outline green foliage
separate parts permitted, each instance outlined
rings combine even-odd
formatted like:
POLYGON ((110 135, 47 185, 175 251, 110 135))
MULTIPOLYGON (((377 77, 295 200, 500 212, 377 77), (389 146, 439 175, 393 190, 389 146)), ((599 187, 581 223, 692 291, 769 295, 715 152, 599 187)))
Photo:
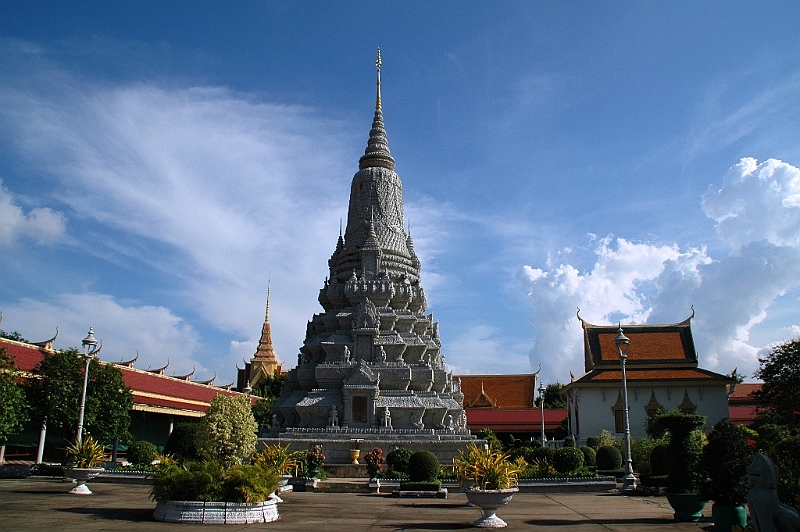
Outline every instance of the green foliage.
POLYGON ((800 371, 800 340, 793 340, 775 347, 763 358, 759 358, 760 366, 754 375, 764 382, 760 390, 752 395, 761 406, 768 408, 781 419, 782 424, 792 427, 800 427, 800 371))
POLYGON ((441 482, 438 480, 431 481, 420 482, 412 481, 404 481, 400 483, 399 489, 403 491, 436 491, 438 492, 441 488, 441 482))
POLYGON ((249 465, 234 465, 225 472, 220 491, 222 501, 241 503, 253 503, 265 501, 277 487, 280 475, 273 469, 249 465))
POLYGON ((409 459, 408 466, 409 477, 412 482, 430 482, 434 481, 438 478, 440 471, 440 465, 437 457, 432 452, 425 450, 421 450, 413 453, 409 459))
POLYGON ((595 449, 589 446, 584 446, 580 448, 580 449, 584 456, 584 462, 585 466, 592 468, 597 466, 596 453, 595 449))
POLYGON ((592 448, 596 451, 601 445, 601 441, 600 437, 595 436, 591 436, 587 438, 587 446, 591 447, 592 448))
POLYGON ((569 436, 564 439, 563 443, 563 447, 567 447, 576 448, 576 442, 574 437, 573 436, 569 436))
MULTIPOLYGON (((544 393, 544 407, 548 409, 563 409, 567 407, 563 397, 560 394, 560 390, 564 387, 560 382, 547 384, 544 393)), ((541 404, 541 397, 536 397, 534 404, 535 408, 540 408, 541 404)))
POLYGON ((557 472, 564 474, 568 474, 578 470, 584 466, 584 455, 580 450, 574 447, 562 447, 555 451, 553 464, 557 472))
POLYGON ((261 433, 271 430, 272 418, 271 406, 275 403, 282 393, 286 380, 286 375, 280 373, 276 371, 272 376, 261 379, 253 389, 252 394, 260 398, 252 407, 253 414, 261 433))
POLYGON ((170 463, 158 465, 150 493, 151 499, 161 502, 166 502, 171 500, 182 501, 221 501, 223 469, 218 462, 214 461, 201 462, 187 461, 183 463, 170 463))
POLYGON ((0 329, 0 337, 19 342, 24 343, 28 343, 30 342, 26 339, 17 331, 9 332, 0 329))
POLYGON ((483 439, 487 441, 490 446, 494 449, 500 450, 503 448, 503 444, 493 431, 491 429, 485 428, 486 429, 481 429, 475 433, 478 439, 483 439))
POLYGON ((103 445, 93 439, 90 435, 86 435, 81 442, 77 442, 72 443, 67 446, 67 454, 71 462, 75 467, 84 468, 92 468, 103 462, 104 458, 104 449, 103 445))
POLYGON ((549 447, 536 447, 538 448, 533 448, 530 454, 531 460, 529 461, 527 457, 525 458, 528 463, 532 463, 534 461, 544 461, 552 464, 554 460, 555 450, 549 447))
POLYGON ((757 442, 757 449, 762 452, 768 455, 771 453, 773 448, 780 442, 791 436, 791 430, 786 426, 773 423, 767 423, 759 427, 757 431, 758 435, 757 442))
POLYGON ((644 438, 631 441, 631 456, 633 469, 642 474, 648 475, 653 474, 650 459, 653 449, 659 445, 666 443, 667 440, 647 438, 644 438))
POLYGON ((23 388, 18 384, 19 376, 19 369, 14 363, 13 358, 3 347, 0 351, 0 442, 5 442, 10 437, 21 431, 25 423, 29 418, 29 412, 28 405, 23 388))
POLYGON ((267 469, 271 469, 282 475, 287 474, 292 474, 297 475, 298 470, 304 467, 304 463, 306 458, 305 454, 297 451, 291 451, 288 443, 285 447, 278 444, 273 445, 269 445, 254 455, 253 460, 255 464, 267 469))
POLYGON ((777 474, 777 489, 779 498, 783 503, 794 507, 799 510, 797 501, 800 494, 800 434, 796 434, 778 442, 773 446, 771 454, 769 455, 775 466, 777 474))
POLYGON ((201 420, 196 434, 196 444, 199 452, 212 458, 227 467, 241 463, 243 459, 253 454, 257 440, 256 432, 257 426, 252 413, 249 400, 243 396, 234 396, 230 397, 223 394, 217 394, 205 415, 201 420))
POLYGON ((199 456, 195 443, 197 433, 199 426, 199 422, 182 422, 174 425, 173 430, 168 439, 163 450, 164 454, 172 455, 181 459, 190 460, 196 460, 199 456))
POLYGON ((669 432, 670 438, 667 455, 668 463, 668 491, 672 493, 692 493, 697 492, 702 476, 699 471, 699 464, 702 452, 702 439, 693 436, 693 432, 705 424, 705 416, 685 413, 676 410, 674 411, 660 412, 649 421, 655 434, 663 436, 669 432))
POLYGON ((600 443, 598 448, 604 446, 613 446, 621 451, 623 442, 623 440, 614 436, 610 431, 605 429, 601 430, 600 443))
POLYGON ((525 469, 525 461, 520 459, 512 462, 507 454, 495 449, 484 450, 474 443, 470 443, 467 447, 461 450, 453 460, 454 470, 461 485, 470 484, 476 488, 485 490, 506 489, 516 486, 519 474, 525 469))
POLYGON ((390 471, 407 475, 408 473, 408 466, 409 460, 412 454, 412 451, 406 448, 398 447, 388 453, 386 457, 386 463, 390 471))
POLYGON ((662 443, 655 446, 652 450, 649 458, 650 468, 650 474, 653 476, 665 476, 668 471, 668 452, 669 447, 668 443, 662 443))
POLYGON ((708 436, 708 444, 704 447, 700 463, 700 469, 709 478, 700 485, 700 491, 704 498, 726 505, 740 505, 746 502, 750 484, 748 480, 746 468, 753 458, 755 450, 747 443, 745 434, 742 430, 731 423, 729 419, 725 418, 715 424, 708 436))
POLYGON ((596 457, 597 470, 609 471, 618 470, 622 465, 622 455, 617 447, 613 445, 603 445, 597 450, 596 457))
MULTIPOLYGON (((40 377, 28 380, 25 388, 33 419, 38 427, 47 419, 48 434, 69 440, 73 439, 78 418, 83 385, 85 361, 76 348, 45 355, 33 371, 40 377)), ((127 439, 130 422, 129 412, 133 404, 133 394, 124 384, 121 370, 109 364, 103 364, 94 359, 90 362, 84 422, 85 429, 99 441, 110 444, 116 439, 127 439)))
POLYGON ((135 465, 149 465, 156 459, 158 451, 155 445, 148 441, 137 441, 130 444, 126 452, 126 457, 129 462, 135 465))

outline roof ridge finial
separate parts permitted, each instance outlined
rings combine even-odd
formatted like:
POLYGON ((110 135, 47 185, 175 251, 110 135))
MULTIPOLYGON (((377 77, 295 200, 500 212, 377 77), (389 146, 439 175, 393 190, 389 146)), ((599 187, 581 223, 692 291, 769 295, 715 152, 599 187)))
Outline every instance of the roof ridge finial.
POLYGON ((382 110, 381 95, 381 86, 380 73, 382 62, 380 53, 380 49, 378 46, 377 53, 376 61, 377 77, 377 84, 376 107, 376 111, 382 110))

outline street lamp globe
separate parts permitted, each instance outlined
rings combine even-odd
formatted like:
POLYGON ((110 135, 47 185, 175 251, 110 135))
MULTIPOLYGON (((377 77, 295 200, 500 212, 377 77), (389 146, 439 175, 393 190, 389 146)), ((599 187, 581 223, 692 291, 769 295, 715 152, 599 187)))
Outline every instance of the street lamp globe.
POLYGON ((546 389, 545 385, 541 381, 538 389, 540 400, 541 422, 541 437, 542 445, 545 446, 545 432, 544 409, 544 396, 546 389))

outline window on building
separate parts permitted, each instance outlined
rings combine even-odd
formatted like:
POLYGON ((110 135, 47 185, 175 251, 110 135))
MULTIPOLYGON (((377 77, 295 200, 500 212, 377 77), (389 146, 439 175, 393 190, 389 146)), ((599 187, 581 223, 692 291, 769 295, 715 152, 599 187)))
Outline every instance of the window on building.
POLYGON ((354 423, 367 423, 367 397, 363 396, 354 396, 352 402, 352 418, 354 423))

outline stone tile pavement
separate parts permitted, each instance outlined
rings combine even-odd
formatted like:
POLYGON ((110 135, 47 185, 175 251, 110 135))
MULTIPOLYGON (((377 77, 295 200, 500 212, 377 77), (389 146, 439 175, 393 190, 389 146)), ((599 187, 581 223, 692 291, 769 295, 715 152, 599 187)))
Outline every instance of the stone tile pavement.
MULTIPOLYGON (((199 529, 203 532, 249 530, 339 532, 423 530, 468 530, 480 514, 478 509, 467 507, 465 495, 452 492, 448 499, 401 499, 383 495, 344 493, 285 493, 279 508, 281 519, 273 523, 246 525, 188 525, 161 523, 152 520, 154 505, 148 498, 149 486, 90 482, 94 495, 80 496, 67 494, 71 484, 59 480, 0 480, 0 531, 79 531, 102 530, 161 531, 199 529)), ((575 532, 628 531, 713 531, 710 519, 700 523, 677 523, 672 520, 672 511, 664 497, 622 496, 610 493, 517 493, 509 504, 497 513, 509 524, 508 530, 575 532)), ((710 516, 710 505, 704 512, 710 516)))

